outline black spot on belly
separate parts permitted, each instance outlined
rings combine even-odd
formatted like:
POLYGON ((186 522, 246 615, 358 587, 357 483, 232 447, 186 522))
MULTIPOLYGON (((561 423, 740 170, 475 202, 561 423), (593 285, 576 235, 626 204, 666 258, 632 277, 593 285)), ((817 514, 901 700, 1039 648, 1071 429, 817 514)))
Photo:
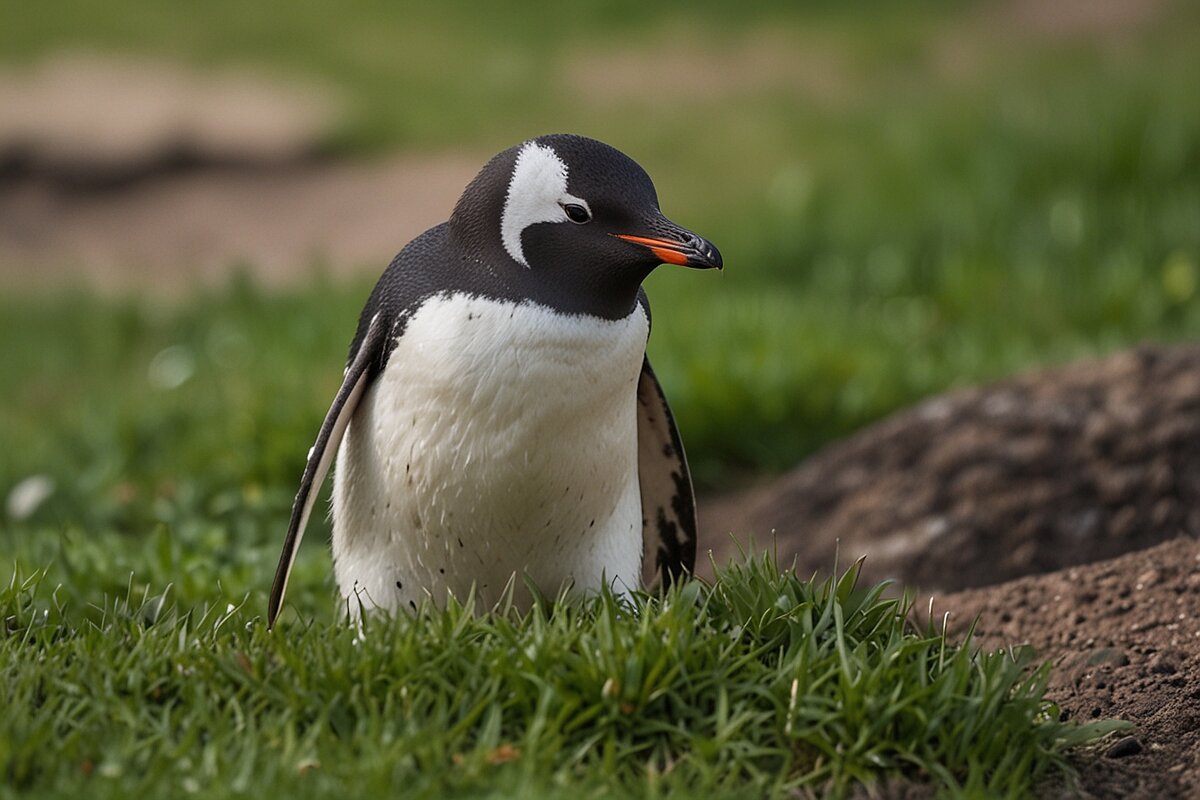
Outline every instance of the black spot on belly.
POLYGON ((396 580, 395 584, 397 589, 399 590, 403 590, 403 585, 401 580, 396 580))
POLYGON ((409 601, 409 605, 411 609, 415 612, 418 610, 415 601, 414 601, 410 599, 409 601))

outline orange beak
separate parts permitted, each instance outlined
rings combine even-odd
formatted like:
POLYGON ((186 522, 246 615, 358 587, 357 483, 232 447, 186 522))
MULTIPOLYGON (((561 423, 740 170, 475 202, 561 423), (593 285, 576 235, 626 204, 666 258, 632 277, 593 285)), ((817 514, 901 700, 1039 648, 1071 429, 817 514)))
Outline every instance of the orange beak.
POLYGON ((721 269, 723 265, 721 254, 711 243, 680 228, 681 239, 674 239, 622 234, 614 234, 618 239, 647 248, 657 258, 664 263, 700 268, 712 268, 721 269))

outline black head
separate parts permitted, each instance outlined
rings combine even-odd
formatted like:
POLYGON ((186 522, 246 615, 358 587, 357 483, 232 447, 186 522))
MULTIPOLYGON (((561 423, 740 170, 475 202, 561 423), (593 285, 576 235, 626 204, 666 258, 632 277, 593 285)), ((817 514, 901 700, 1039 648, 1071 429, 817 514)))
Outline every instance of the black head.
POLYGON ((450 220, 450 229, 469 262, 500 273, 494 276, 519 294, 564 310, 589 311, 606 316, 624 316, 632 310, 641 283, 657 265, 663 262, 701 268, 722 267, 721 255, 711 243, 669 221, 659 209, 655 188, 646 172, 628 156, 599 141, 575 135, 557 134, 538 137, 495 156, 464 191, 450 220))

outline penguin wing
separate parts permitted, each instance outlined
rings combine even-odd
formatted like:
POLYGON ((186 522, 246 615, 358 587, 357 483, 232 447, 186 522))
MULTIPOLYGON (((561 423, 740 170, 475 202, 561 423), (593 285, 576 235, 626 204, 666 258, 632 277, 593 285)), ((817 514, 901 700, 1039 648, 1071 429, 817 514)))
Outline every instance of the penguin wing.
POLYGON ((686 457, 672 413, 648 359, 644 358, 637 389, 638 464, 645 552, 653 558, 646 560, 661 577, 664 588, 693 570, 695 564, 697 529, 694 494, 686 457))
POLYGON ((273 627, 281 608, 289 576, 314 503, 348 425, 366 388, 373 377, 372 365, 379 364, 386 336, 386 327, 379 312, 371 320, 345 373, 344 380, 321 426, 316 441, 310 450, 299 488, 293 504, 289 525, 271 591, 268 609, 268 628, 273 627))

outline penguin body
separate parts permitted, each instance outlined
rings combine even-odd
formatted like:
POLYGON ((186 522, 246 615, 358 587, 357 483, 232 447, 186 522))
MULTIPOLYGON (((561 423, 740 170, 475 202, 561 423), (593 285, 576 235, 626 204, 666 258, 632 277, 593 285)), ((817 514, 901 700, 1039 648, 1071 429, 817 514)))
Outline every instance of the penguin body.
POLYGON ((463 600, 473 589, 484 608, 499 599, 511 582, 518 604, 527 598, 524 577, 552 596, 562 588, 632 590, 642 585, 644 551, 666 581, 694 567, 696 526, 690 478, 677 429, 645 354, 651 313, 640 282, 662 261, 700 267, 721 266, 715 247, 663 218, 652 183, 635 162, 607 145, 578 136, 550 135, 526 142, 496 156, 467 187, 450 220, 409 243, 384 273, 363 310, 343 382, 309 456, 272 591, 268 620, 277 618, 291 565, 321 481, 337 453, 333 497, 333 552, 338 589, 351 609, 416 609, 426 597, 441 605, 449 594, 463 600))
MULTIPOLYGON (((449 592, 464 599, 474 583, 477 599, 485 608, 496 602, 512 576, 523 573, 551 594, 567 581, 596 588, 605 580, 618 591, 638 588, 641 581, 642 523, 637 464, 636 388, 648 333, 648 320, 640 305, 620 321, 562 316, 535 304, 457 295, 429 299, 412 317, 385 370, 366 393, 342 443, 335 468, 333 504, 335 572, 341 596, 361 596, 364 606, 417 607, 426 592, 441 600, 449 592)), ((519 581, 513 591, 519 599, 526 589, 519 581)))

